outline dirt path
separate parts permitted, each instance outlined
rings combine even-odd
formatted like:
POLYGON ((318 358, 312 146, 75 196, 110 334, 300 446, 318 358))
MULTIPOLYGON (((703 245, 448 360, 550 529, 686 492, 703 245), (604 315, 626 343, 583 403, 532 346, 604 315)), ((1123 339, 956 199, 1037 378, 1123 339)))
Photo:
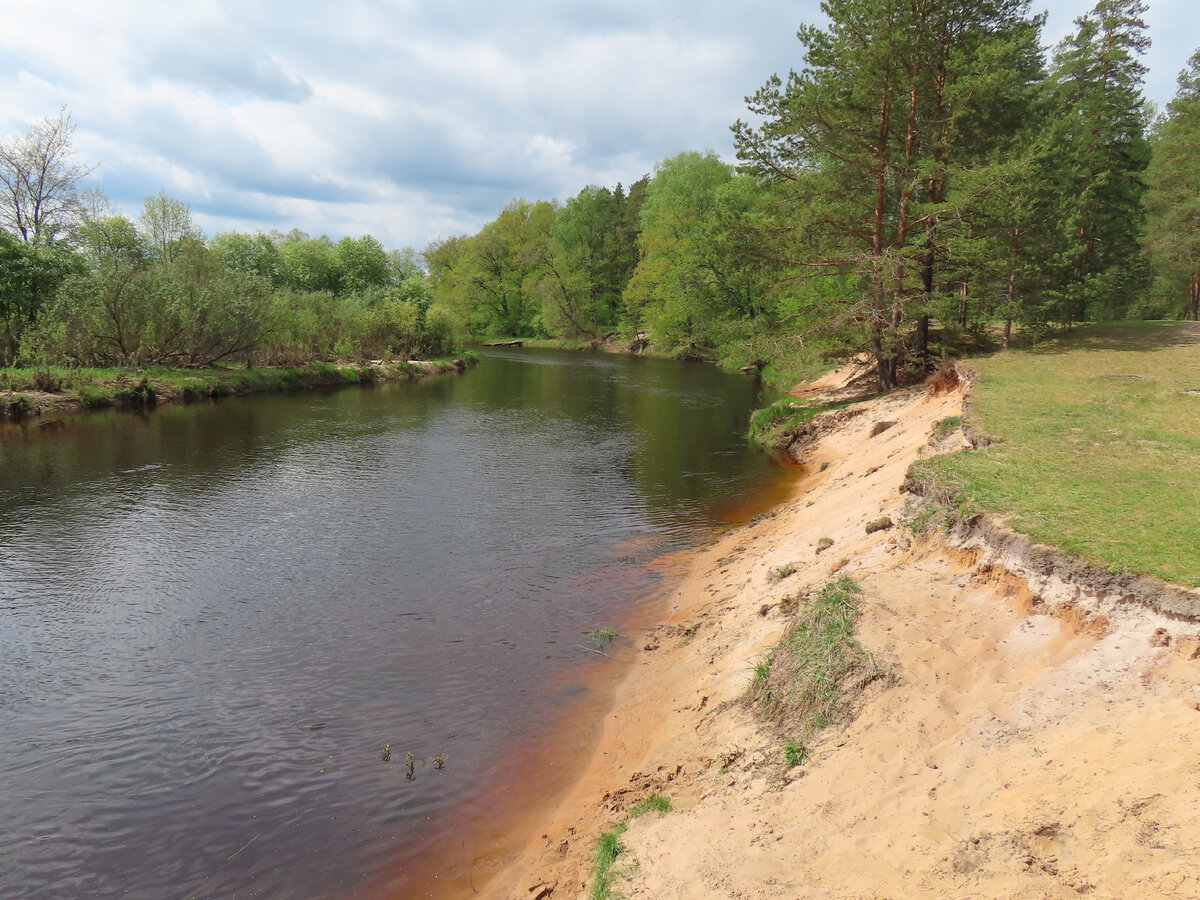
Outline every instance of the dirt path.
POLYGON ((934 423, 959 411, 962 397, 913 391, 884 397, 820 442, 810 460, 816 471, 774 517, 731 534, 698 557, 687 581, 673 594, 665 621, 644 635, 640 663, 619 690, 595 759, 518 859, 484 888, 483 896, 544 899, 586 897, 591 855, 599 833, 624 818, 629 806, 655 790, 671 797, 675 811, 636 819, 622 838, 630 853, 617 889, 627 898, 968 897, 1200 897, 1200 662, 1195 623, 1172 622, 1139 606, 1092 619, 1071 603, 1052 616, 1023 582, 994 567, 979 567, 977 555, 911 539, 901 527, 866 535, 865 524, 885 514, 899 522, 904 472, 928 442, 934 423), (893 668, 896 684, 874 687, 855 722, 822 734, 805 766, 784 768, 780 737, 760 727, 740 702, 755 664, 785 629, 780 599, 822 585, 834 570, 853 577, 865 591, 858 637, 880 664, 893 668), (798 570, 772 586, 770 570, 789 563, 798 570), (818 555, 820 538, 835 542, 818 555))

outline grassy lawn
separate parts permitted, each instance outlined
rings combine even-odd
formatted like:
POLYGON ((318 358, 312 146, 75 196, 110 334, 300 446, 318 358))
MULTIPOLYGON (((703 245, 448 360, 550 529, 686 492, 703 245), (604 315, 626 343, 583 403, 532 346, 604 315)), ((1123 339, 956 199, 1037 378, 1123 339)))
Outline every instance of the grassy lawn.
POLYGON ((1200 328, 1195 323, 1151 322, 1091 326, 1032 350, 1012 351, 972 362, 983 374, 972 390, 968 420, 996 440, 984 450, 940 457, 918 464, 918 472, 960 491, 960 499, 974 509, 1002 514, 1012 528, 1112 570, 1150 574, 1188 586, 1200 586, 1200 328))

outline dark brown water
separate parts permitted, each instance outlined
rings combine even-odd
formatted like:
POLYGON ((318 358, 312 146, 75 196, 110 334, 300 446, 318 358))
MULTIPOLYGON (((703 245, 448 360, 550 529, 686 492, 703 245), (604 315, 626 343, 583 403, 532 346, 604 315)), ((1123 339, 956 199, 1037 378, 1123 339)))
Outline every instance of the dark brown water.
POLYGON ((505 754, 588 691, 587 667, 606 663, 584 649, 588 630, 624 621, 655 586, 654 555, 702 539, 735 510, 749 510, 787 475, 742 438, 757 392, 747 380, 700 366, 614 356, 513 352, 490 354, 470 373, 411 383, 167 408, 145 415, 106 413, 0 430, 0 898, 351 897, 392 879, 495 782, 505 754), (406 779, 405 754, 414 756, 414 779, 406 779))

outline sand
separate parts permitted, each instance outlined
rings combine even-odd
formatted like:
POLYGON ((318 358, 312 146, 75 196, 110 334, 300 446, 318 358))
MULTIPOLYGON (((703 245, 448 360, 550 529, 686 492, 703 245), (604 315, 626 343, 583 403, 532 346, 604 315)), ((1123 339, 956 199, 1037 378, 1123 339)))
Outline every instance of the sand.
MULTIPOLYGON (((591 762, 514 860, 480 888, 482 897, 543 899, 586 897, 596 837, 626 817, 630 805, 655 791, 671 797, 673 811, 636 818, 627 829, 616 887, 625 898, 978 897, 1200 897, 1200 658, 1196 624, 1133 605, 1092 616, 1085 602, 1043 603, 1024 580, 943 539, 916 539, 902 525, 868 535, 864 525, 884 515, 902 522, 904 474, 917 455, 937 452, 928 444, 934 423, 961 410, 962 394, 936 396, 917 388, 883 397, 810 449, 811 474, 774 516, 730 533, 694 557, 687 577, 665 602, 663 618, 637 638, 643 650, 619 687, 591 762), (743 700, 755 664, 786 628, 781 599, 825 584, 835 569, 863 587, 859 640, 895 678, 871 686, 854 721, 824 730, 805 765, 787 768, 782 757, 783 736, 760 724, 743 700), (771 569, 795 564, 797 572, 772 585, 771 569), (817 554, 819 539, 835 542, 817 554)), ((963 442, 960 432, 938 445, 946 451, 963 442)))

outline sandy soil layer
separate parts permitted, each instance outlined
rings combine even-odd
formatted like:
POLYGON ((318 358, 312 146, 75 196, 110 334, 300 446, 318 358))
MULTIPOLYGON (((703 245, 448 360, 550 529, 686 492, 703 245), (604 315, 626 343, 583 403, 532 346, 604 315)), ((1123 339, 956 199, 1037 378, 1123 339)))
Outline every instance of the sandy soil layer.
POLYGON ((1132 605, 1091 616, 1086 603, 1046 604, 1020 579, 971 552, 913 538, 902 526, 866 535, 865 524, 884 515, 900 522, 904 473, 918 453, 928 453, 933 424, 961 409, 962 395, 934 397, 919 389, 878 399, 811 450, 813 472, 773 517, 732 533, 697 557, 687 579, 671 596, 664 620, 645 631, 638 664, 618 690, 593 760, 518 857, 480 889, 482 896, 541 899, 586 897, 594 842, 635 803, 656 790, 672 798, 673 812, 643 816, 629 825, 618 890, 627 898, 968 897, 1200 897, 1200 645, 1195 624, 1132 605), (783 737, 759 725, 742 700, 756 663, 785 630, 781 599, 823 585, 834 571, 853 577, 864 590, 859 640, 896 679, 872 686, 855 721, 823 732, 805 765, 786 769, 781 752, 783 737), (771 585, 770 570, 788 563, 798 571, 771 585), (822 537, 835 543, 818 554, 822 537))

